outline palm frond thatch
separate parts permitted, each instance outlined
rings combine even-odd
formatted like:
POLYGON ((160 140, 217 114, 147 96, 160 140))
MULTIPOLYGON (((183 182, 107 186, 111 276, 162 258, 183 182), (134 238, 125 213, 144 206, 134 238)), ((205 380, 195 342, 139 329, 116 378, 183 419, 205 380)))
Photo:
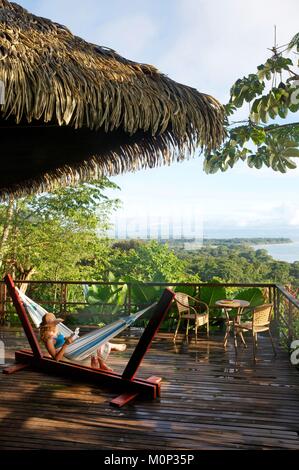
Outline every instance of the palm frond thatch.
POLYGON ((74 35, 65 27, 49 20, 32 15, 19 5, 4 0, 0 0, 0 84, 4 85, 5 99, 0 108, 1 163, 0 184, 0 196, 12 192, 19 194, 50 189, 57 184, 69 184, 75 181, 117 174, 188 158, 198 148, 211 150, 220 144, 224 136, 223 124, 224 114, 223 108, 217 100, 190 87, 179 84, 161 73, 153 66, 138 63, 125 59, 112 50, 89 43, 74 35))

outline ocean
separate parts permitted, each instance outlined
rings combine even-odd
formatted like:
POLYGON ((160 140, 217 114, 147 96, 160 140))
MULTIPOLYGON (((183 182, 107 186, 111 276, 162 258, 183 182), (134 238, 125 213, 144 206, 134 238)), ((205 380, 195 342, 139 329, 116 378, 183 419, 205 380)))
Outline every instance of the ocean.
POLYGON ((267 238, 277 238, 282 237, 291 239, 292 243, 253 245, 253 249, 265 249, 274 259, 284 261, 291 263, 299 260, 299 229, 292 229, 284 227, 278 227, 276 228, 255 228, 247 229, 249 228, 221 229, 216 230, 214 229, 204 229, 204 238, 256 238, 260 237, 267 238))
POLYGON ((274 259, 284 261, 291 263, 295 261, 299 261, 299 241, 294 241, 291 243, 273 244, 257 245, 253 245, 253 249, 265 249, 274 259))

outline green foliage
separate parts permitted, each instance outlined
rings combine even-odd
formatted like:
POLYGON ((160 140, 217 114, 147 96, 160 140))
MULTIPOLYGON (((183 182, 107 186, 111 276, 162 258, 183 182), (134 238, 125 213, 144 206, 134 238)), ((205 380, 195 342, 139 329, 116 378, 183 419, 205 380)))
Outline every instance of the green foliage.
MULTIPOLYGON (((227 297, 227 289, 222 286, 212 287, 206 286, 208 287, 200 287, 200 293, 199 297, 201 301, 205 302, 209 307, 210 315, 210 323, 213 327, 215 324, 218 325, 219 319, 222 324, 223 320, 223 316, 222 309, 215 307, 215 303, 219 300, 226 299, 227 297)), ((215 282, 215 277, 212 281, 215 282)))
POLYGON ((106 283, 107 282, 112 284, 92 284, 92 283, 84 285, 84 300, 88 305, 81 308, 77 309, 76 316, 71 319, 78 324, 82 323, 84 324, 88 323, 102 325, 112 322, 115 315, 119 316, 125 313, 124 307, 127 297, 128 288, 126 284, 122 284, 123 280, 114 278, 116 277, 109 271, 106 283))
POLYGON ((259 79, 259 77, 255 74, 250 74, 249 76, 242 79, 238 79, 232 87, 230 92, 231 98, 230 100, 231 112, 236 108, 239 108, 243 106, 244 101, 250 102, 262 93, 265 87, 265 83, 259 79))
POLYGON ((297 33, 292 39, 289 44, 288 49, 290 50, 294 48, 296 48, 297 52, 299 52, 299 33, 297 33))
POLYGON ((109 271, 107 282, 111 283, 113 284, 94 285, 86 286, 85 298, 87 302, 93 305, 111 304, 115 304, 115 311, 117 311, 125 302, 127 295, 128 288, 126 284, 120 284, 124 281, 115 278, 115 276, 109 271))
POLYGON ((193 286, 183 285, 181 286, 175 286, 171 289, 175 292, 180 292, 189 295, 196 298, 197 292, 196 286, 193 286))
POLYGON ((144 283, 136 281, 130 277, 131 289, 131 301, 132 305, 138 308, 141 306, 145 306, 154 302, 158 300, 161 295, 164 288, 159 286, 146 286, 144 283))
POLYGON ((208 246, 193 252, 179 251, 178 255, 186 264, 186 271, 192 275, 196 274, 203 282, 214 282, 241 283, 270 282, 282 284, 288 284, 299 285, 299 280, 297 263, 289 263, 275 260, 263 249, 255 250, 247 244, 222 245, 215 247, 208 246))
MULTIPOLYGON (((191 276, 185 273, 185 263, 175 255, 175 253, 166 246, 154 241, 147 243, 135 240, 114 243, 109 245, 105 263, 105 270, 98 272, 93 268, 93 280, 117 283, 130 283, 130 290, 127 284, 121 285, 91 285, 85 288, 85 300, 90 304, 79 310, 77 317, 77 322, 81 321, 97 323, 101 322, 108 323, 113 321, 113 316, 125 313, 124 304, 130 302, 130 311, 133 312, 158 300, 164 288, 159 286, 146 286, 144 282, 182 282, 190 280, 198 281, 198 276, 191 276)), ((138 322, 143 324, 146 319, 146 316, 138 322)), ((96 261, 95 265, 100 264, 96 261)))
POLYGON ((84 183, 69 187, 61 188, 49 193, 34 196, 30 198, 25 198, 24 200, 30 208, 31 212, 31 216, 37 214, 46 221, 58 220, 62 226, 71 228, 74 226, 78 228, 84 227, 94 229, 98 227, 100 221, 102 230, 107 227, 108 217, 111 211, 116 205, 116 200, 109 200, 103 192, 109 188, 116 188, 117 186, 106 178, 91 183, 84 183))
POLYGON ((248 309, 244 309, 242 317, 243 322, 252 318, 252 314, 251 310, 253 306, 254 307, 264 304, 267 300, 261 288, 247 288, 245 289, 241 289, 235 293, 233 298, 248 301, 250 304, 248 309))
POLYGON ((161 244, 156 241, 146 242, 138 241, 133 248, 128 248, 127 242, 122 243, 118 241, 112 248, 110 254, 110 270, 119 278, 128 279, 132 278, 137 281, 148 282, 181 282, 189 280, 192 281, 192 277, 185 274, 185 263, 177 257, 175 253, 166 245, 161 244))
POLYGON ((265 298, 263 292, 260 288, 248 288, 246 289, 242 289, 237 292, 234 296, 234 299, 239 299, 248 301, 250 303, 250 307, 255 307, 261 305, 265 302, 265 298))
POLYGON ((85 183, 69 188, 59 189, 50 193, 13 200, 0 204, 0 231, 1 249, 0 268, 2 276, 5 272, 11 272, 16 278, 25 280, 32 276, 36 279, 47 279, 58 280, 62 279, 75 280, 88 278, 96 268, 98 274, 105 271, 105 264, 100 261, 105 260, 109 247, 107 240, 99 238, 100 233, 104 234, 108 224, 108 217, 114 207, 117 207, 118 201, 108 200, 103 193, 105 188, 115 187, 106 178, 90 185, 85 183))
MULTIPOLYGON (((258 66, 256 74, 252 74, 237 80, 230 90, 230 102, 225 106, 227 115, 227 138, 222 147, 211 153, 205 154, 204 171, 211 174, 231 168, 239 161, 247 161, 248 167, 260 169, 264 165, 276 171, 285 173, 288 169, 296 169, 296 163, 291 159, 299 157, 299 122, 283 124, 268 124, 271 120, 287 118, 289 113, 297 113, 299 109, 299 73, 293 70, 294 63, 290 58, 282 56, 285 50, 279 52, 279 48, 273 48, 273 56, 267 60, 265 64, 258 66), (232 115, 246 103, 250 103, 250 112, 246 124, 239 125, 228 122, 228 117, 232 115)), ((298 47, 299 32, 289 44, 289 51, 298 47)))
POLYGON ((227 297, 226 288, 222 286, 212 287, 207 287, 201 287, 200 290, 200 300, 204 302, 210 307, 215 305, 216 301, 224 299, 227 297))

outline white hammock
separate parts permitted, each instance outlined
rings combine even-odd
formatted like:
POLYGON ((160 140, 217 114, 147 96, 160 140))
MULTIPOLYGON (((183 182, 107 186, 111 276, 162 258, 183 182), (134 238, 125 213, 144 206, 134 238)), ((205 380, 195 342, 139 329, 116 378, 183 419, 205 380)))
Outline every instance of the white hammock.
MULTIPOLYGON (((89 357, 103 344, 109 341, 135 322, 140 316, 157 304, 153 303, 152 305, 130 316, 121 318, 110 324, 77 338, 74 342, 67 346, 64 356, 68 359, 79 361, 83 361, 89 357)), ((39 327, 42 321, 42 317, 48 312, 42 307, 16 288, 26 310, 27 311, 36 327, 39 327)), ((67 337, 75 333, 62 323, 58 323, 58 328, 60 333, 67 337)))

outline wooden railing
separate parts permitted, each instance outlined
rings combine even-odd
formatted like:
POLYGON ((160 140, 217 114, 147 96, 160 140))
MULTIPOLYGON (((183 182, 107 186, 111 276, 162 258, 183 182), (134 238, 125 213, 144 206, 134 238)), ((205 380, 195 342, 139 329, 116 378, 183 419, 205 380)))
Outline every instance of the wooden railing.
POLYGON ((280 338, 282 343, 283 343, 289 347, 294 339, 299 339, 299 300, 289 293, 287 289, 280 285, 276 285, 274 293, 274 316, 276 331, 276 335, 280 338))
MULTIPOLYGON (((127 315, 147 305, 143 303, 136 304, 132 300, 132 293, 133 283, 117 282, 61 281, 50 281, 27 281, 28 288, 27 292, 31 297, 46 308, 65 318, 73 313, 79 308, 89 305, 86 301, 83 292, 83 285, 87 286, 95 285, 126 286, 126 295, 124 303, 118 307, 122 314, 127 315), (48 298, 48 300, 41 300, 41 298, 48 298)), ((299 300, 292 295, 282 286, 272 283, 168 283, 149 282, 141 284, 144 287, 176 288, 189 286, 195 288, 195 295, 200 298, 200 291, 202 287, 223 287, 236 289, 241 288, 251 288, 256 287, 261 288, 265 291, 266 300, 274 304, 274 313, 273 332, 280 339, 283 344, 289 346, 294 339, 299 339, 299 300)), ((12 311, 11 302, 7 295, 5 284, 0 280, 0 324, 4 324, 8 314, 12 311)), ((99 302, 97 305, 103 307, 111 307, 110 303, 99 302)), ((20 285, 20 281, 15 281, 17 285, 20 285)))

